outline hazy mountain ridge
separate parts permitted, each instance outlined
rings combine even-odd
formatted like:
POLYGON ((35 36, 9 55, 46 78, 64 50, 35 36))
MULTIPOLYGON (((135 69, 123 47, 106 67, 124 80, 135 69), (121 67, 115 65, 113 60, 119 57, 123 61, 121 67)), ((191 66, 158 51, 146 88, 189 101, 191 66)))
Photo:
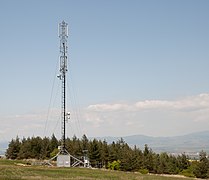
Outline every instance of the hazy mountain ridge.
MULTIPOLYGON (((166 137, 156 137, 141 135, 136 135, 126 136, 122 137, 123 138, 125 142, 132 146, 136 145, 137 146, 141 149, 143 149, 145 144, 147 144, 153 151, 158 152, 182 153, 186 152, 187 153, 196 153, 201 151, 202 150, 209 152, 209 131, 201 131, 203 132, 198 132, 180 136, 166 137)), ((109 143, 111 143, 120 139, 121 137, 110 137, 99 137, 96 139, 104 140, 104 139, 109 143)))
MULTIPOLYGON (((123 138, 125 142, 129 144, 130 146, 134 146, 135 145, 141 149, 143 149, 145 144, 146 144, 155 152, 159 152, 180 153, 185 153, 183 152, 190 153, 195 153, 199 152, 203 150, 209 153, 209 131, 203 131, 201 132, 191 133, 186 135, 169 137, 156 137, 141 135, 135 135, 120 137, 113 137, 109 136, 103 137, 95 137, 96 139, 101 140, 105 140, 109 143, 112 143, 113 141, 117 141, 121 138, 123 138)), ((8 144, 8 142, 0 142, 0 154, 4 154, 7 148, 8 144)), ((88 139, 93 139, 93 137, 92 137, 88 139)))

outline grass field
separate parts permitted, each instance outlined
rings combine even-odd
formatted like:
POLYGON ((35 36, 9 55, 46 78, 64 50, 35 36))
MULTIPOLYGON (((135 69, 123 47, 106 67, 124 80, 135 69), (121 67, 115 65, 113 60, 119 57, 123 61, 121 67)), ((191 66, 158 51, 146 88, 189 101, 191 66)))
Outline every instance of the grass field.
POLYGON ((96 169, 76 168, 59 168, 55 167, 39 166, 23 166, 22 161, 21 161, 0 160, 0 180, 6 180, 33 179, 33 180, 40 179, 46 180, 53 179, 59 179, 86 180, 184 180, 184 179, 188 180, 192 180, 192 178, 172 177, 173 176, 166 177, 168 176, 152 175, 144 175, 137 173, 132 173, 116 171, 112 171, 96 169))

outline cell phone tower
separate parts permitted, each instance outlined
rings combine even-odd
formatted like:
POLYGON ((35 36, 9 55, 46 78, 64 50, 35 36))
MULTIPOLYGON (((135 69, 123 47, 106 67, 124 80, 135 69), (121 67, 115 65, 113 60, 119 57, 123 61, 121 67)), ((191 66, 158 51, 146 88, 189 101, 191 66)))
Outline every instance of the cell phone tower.
POLYGON ((67 51, 68 47, 67 47, 68 29, 68 24, 64 21, 61 22, 63 23, 59 23, 59 29, 60 47, 60 73, 58 76, 59 78, 62 82, 62 89, 61 106, 62 110, 61 115, 61 134, 62 138, 61 143, 61 154, 67 154, 65 145, 66 129, 66 118, 68 118, 69 114, 70 113, 66 113, 66 74, 68 70, 67 67, 67 51))
MULTIPOLYGON (((59 32, 58 32, 60 40, 60 70, 59 68, 60 73, 58 76, 58 78, 62 81, 61 92, 61 137, 62 135, 61 141, 61 145, 60 150, 56 156, 51 159, 52 160, 56 158, 57 158, 57 166, 60 167, 73 167, 82 165, 86 167, 86 166, 83 161, 73 156, 67 151, 66 146, 65 139, 66 141, 66 123, 68 118, 69 120, 70 113, 66 111, 66 78, 67 78, 66 74, 68 70, 67 67, 67 52, 68 48, 67 47, 68 29, 68 25, 65 21, 61 21, 63 22, 59 23, 59 29, 58 27, 59 32)), ((51 164, 50 161, 49 164, 51 164)))

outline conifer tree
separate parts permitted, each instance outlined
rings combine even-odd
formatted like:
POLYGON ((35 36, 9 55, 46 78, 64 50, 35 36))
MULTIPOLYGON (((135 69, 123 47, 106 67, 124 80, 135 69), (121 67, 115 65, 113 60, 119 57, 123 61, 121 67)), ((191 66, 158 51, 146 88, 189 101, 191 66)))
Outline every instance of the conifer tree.
POLYGON ((50 157, 50 139, 46 137, 44 137, 41 143, 41 152, 40 157, 41 159, 45 159, 50 157))
POLYGON ((57 139, 53 133, 50 141, 50 149, 51 153, 54 149, 57 149, 59 145, 59 143, 57 139))
POLYGON ((9 159, 17 159, 19 151, 20 151, 20 144, 21 146, 20 141, 17 135, 16 139, 12 139, 10 143, 9 144, 8 148, 6 152, 6 157, 9 159))
POLYGON ((201 151, 199 155, 200 159, 198 164, 197 164, 195 169, 194 172, 194 173, 197 178, 208 178, 209 162, 207 158, 207 156, 206 152, 202 151, 201 151))
POLYGON ((90 162, 93 168, 94 167, 99 167, 100 165, 101 160, 101 156, 98 142, 95 138, 91 143, 90 141, 90 147, 89 154, 90 162))

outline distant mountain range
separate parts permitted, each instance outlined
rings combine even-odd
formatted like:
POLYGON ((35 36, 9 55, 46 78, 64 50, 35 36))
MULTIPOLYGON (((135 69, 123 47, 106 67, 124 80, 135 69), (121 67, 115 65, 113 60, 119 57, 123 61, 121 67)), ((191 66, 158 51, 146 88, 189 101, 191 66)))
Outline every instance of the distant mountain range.
MULTIPOLYGON (((143 149, 145 144, 146 144, 155 152, 181 153, 196 153, 201 151, 202 150, 207 151, 205 152, 209 153, 209 131, 205 131, 201 132, 193 133, 181 136, 167 137, 155 137, 140 135, 135 135, 122 137, 125 142, 129 144, 130 146, 134 146, 135 145, 141 149, 143 149)), ((121 137, 99 137, 95 139, 105 140, 104 139, 109 143, 111 143, 114 141, 118 141, 121 137)))
MULTIPOLYGON (((156 137, 141 135, 136 135, 121 137, 109 137, 111 136, 103 137, 96 137, 96 139, 101 140, 105 140, 109 143, 112 143, 113 141, 117 141, 121 138, 132 147, 135 145, 141 149, 142 150, 144 149, 144 145, 147 144, 153 151, 158 153, 162 152, 175 153, 184 153, 195 154, 203 150, 208 153, 209 153, 209 131, 205 131, 201 132, 193 133, 181 136, 167 137, 156 137)), ((4 154, 8 145, 8 142, 0 142, 0 154, 4 154)), ((92 139, 94 138, 90 138, 88 139, 92 139)))

